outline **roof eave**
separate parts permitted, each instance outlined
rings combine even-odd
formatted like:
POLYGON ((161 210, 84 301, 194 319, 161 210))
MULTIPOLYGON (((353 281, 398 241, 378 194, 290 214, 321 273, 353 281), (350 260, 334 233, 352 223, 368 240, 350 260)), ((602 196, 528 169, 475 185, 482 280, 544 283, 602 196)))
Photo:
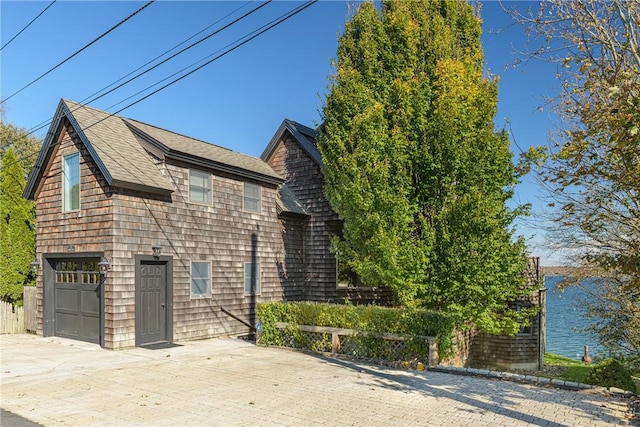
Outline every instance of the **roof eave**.
POLYGON ((114 179, 112 183, 112 187, 114 187, 154 194, 164 196, 170 196, 173 192, 173 190, 140 184, 114 179))
POLYGON ((111 185, 113 180, 111 175, 74 117, 71 111, 63 99, 61 99, 44 141, 40 152, 28 179, 23 195, 27 199, 33 200, 39 182, 42 177, 43 168, 47 165, 56 141, 60 134, 62 121, 65 116, 78 136, 82 141, 92 158, 103 175, 107 183, 111 185))
POLYGON ((188 163, 205 168, 241 177, 274 185, 278 185, 284 182, 284 178, 263 174, 258 172, 236 167, 223 163, 203 158, 174 150, 169 149, 166 155, 168 158, 188 163))
MULTIPOLYGON (((83 143, 88 152, 105 179, 108 184, 112 185, 113 181, 113 177, 104 164, 91 143, 78 123, 66 104, 64 104, 63 107, 65 114, 69 120, 72 126, 83 143)), ((94 125, 98 123, 97 121, 94 125)))
POLYGON ((62 99, 59 103, 42 145, 40 151, 32 169, 30 172, 23 194, 24 197, 30 200, 34 200, 35 192, 39 181, 41 177, 42 169, 47 163, 51 154, 52 142, 58 137, 63 113, 63 103, 62 99))

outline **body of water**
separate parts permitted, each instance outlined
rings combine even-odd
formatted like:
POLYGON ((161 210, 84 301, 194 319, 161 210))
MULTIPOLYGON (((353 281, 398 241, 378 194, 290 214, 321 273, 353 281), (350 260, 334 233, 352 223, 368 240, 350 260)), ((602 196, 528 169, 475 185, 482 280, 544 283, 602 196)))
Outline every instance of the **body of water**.
POLYGON ((584 316, 583 308, 588 297, 585 291, 579 287, 569 287, 562 291, 557 289, 558 284, 563 278, 559 276, 546 276, 544 285, 547 289, 546 340, 546 351, 574 359, 580 360, 583 354, 583 349, 586 344, 589 348, 589 352, 592 357, 603 350, 597 343, 597 338, 586 332, 580 331, 590 323, 584 316))

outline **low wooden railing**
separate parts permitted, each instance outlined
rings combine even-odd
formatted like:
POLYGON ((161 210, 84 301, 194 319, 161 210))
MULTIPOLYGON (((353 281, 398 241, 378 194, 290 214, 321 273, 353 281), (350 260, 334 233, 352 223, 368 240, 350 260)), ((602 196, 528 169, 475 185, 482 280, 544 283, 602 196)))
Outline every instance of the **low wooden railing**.
MULTIPOLYGON (((359 336, 374 337, 385 341, 391 346, 397 348, 403 345, 410 340, 415 339, 423 340, 428 343, 428 357, 426 361, 428 366, 436 366, 438 361, 437 338, 424 336, 411 337, 387 333, 377 333, 332 327, 304 325, 293 325, 283 322, 276 322, 274 325, 277 329, 286 330, 293 327, 303 333, 310 334, 331 335, 331 348, 329 352, 335 354, 350 354, 353 347, 349 346, 348 341, 349 337, 359 336)), ((329 348, 323 349, 311 348, 313 350, 325 352, 329 348)))

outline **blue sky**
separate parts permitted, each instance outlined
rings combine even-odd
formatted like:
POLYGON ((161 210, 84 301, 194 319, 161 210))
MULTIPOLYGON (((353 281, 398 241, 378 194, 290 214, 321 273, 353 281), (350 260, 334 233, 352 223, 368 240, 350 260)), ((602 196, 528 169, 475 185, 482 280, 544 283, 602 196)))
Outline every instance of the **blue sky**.
MULTIPOLYGON (((195 73, 119 114, 258 157, 285 117, 310 126, 318 124, 339 35, 355 3, 340 1, 320 1, 297 15, 195 73)), ((61 97, 81 102, 142 65, 206 28, 210 28, 172 52, 184 47, 259 5, 243 1, 160 1, 154 3, 84 51, 4 103, 4 121, 29 130, 51 118, 61 97)), ((498 2, 486 1, 482 3, 483 37, 487 69, 500 78, 500 94, 496 124, 497 129, 509 125, 518 146, 512 145, 514 153, 533 145, 545 144, 553 124, 543 99, 553 95, 557 88, 554 65, 532 61, 523 67, 513 68, 514 49, 523 48, 526 39, 524 29, 513 24, 498 2)), ((2 99, 13 94, 142 6, 145 2, 113 1, 58 1, 0 52, 0 91, 2 99)), ((94 107, 113 112, 148 94, 150 90, 134 95, 163 79, 212 55, 259 27, 302 4, 297 1, 274 1, 240 22, 129 84, 92 103, 94 107)), ((544 265, 556 264, 562 256, 546 249, 538 215, 543 209, 541 186, 530 176, 516 190, 515 201, 534 204, 534 216, 518 222, 518 232, 526 237, 533 255, 541 256, 544 265)), ((2 46, 48 5, 50 1, 1 1, 0 6, 0 41, 2 46)), ((535 2, 502 2, 505 7, 538 7, 535 2)), ((35 135, 45 137, 46 126, 35 135)))

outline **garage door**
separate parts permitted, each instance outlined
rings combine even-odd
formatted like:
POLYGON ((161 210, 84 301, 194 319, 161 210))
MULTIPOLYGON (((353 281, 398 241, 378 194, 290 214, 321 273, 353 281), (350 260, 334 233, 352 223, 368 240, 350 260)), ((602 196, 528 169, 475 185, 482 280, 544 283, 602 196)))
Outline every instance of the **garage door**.
POLYGON ((54 335, 96 343, 100 343, 100 277, 98 265, 99 259, 81 259, 55 260, 54 269, 54 335))

